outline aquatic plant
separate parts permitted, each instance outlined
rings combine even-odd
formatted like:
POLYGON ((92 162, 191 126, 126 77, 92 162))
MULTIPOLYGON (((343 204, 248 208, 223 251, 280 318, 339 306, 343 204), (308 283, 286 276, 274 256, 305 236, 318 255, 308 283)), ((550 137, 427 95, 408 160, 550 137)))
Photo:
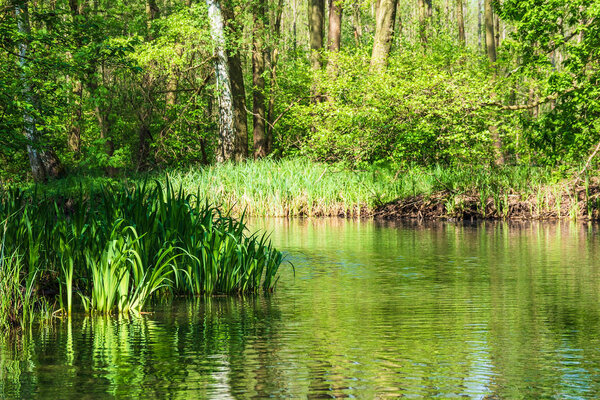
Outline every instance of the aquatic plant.
POLYGON ((36 282, 45 291, 59 293, 59 302, 65 314, 70 314, 73 306, 73 293, 77 293, 87 311, 107 314, 116 310, 120 313, 139 313, 154 294, 173 292, 192 295, 219 293, 256 293, 260 289, 273 290, 278 269, 283 261, 283 255, 271 246, 267 236, 249 235, 243 218, 235 219, 208 203, 198 194, 193 195, 185 194, 182 188, 176 190, 168 180, 165 184, 143 182, 129 186, 121 185, 104 185, 92 196, 80 195, 66 199, 58 197, 45 198, 34 192, 29 194, 13 189, 0 198, 0 217, 6 218, 5 247, 19 258, 19 265, 25 266, 24 281, 32 282, 38 271, 44 276, 43 282, 36 282))

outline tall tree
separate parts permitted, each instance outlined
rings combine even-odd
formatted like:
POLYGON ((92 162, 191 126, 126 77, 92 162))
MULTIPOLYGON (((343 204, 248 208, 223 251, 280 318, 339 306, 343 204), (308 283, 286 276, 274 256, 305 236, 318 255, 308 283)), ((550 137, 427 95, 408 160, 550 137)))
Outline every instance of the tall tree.
POLYGON ((50 178, 59 176, 62 172, 62 167, 58 158, 53 151, 40 143, 40 139, 41 133, 38 128, 38 122, 35 115, 40 109, 40 102, 31 85, 30 78, 26 72, 28 58, 29 38, 31 32, 29 18, 28 1, 24 0, 14 0, 13 4, 17 21, 18 30, 22 37, 18 45, 19 50, 18 53, 19 65, 21 69, 21 80, 23 95, 25 99, 33 108, 34 112, 29 108, 25 108, 23 116, 24 126, 24 133, 28 142, 27 147, 28 154, 33 177, 35 181, 42 182, 50 178))
POLYGON ((432 0, 418 0, 419 10, 419 33, 420 39, 422 43, 427 43, 428 39, 428 34, 429 22, 432 16, 432 0))
POLYGON ((160 11, 156 3, 156 0, 146 0, 146 6, 147 36, 149 40, 153 40, 152 22, 159 17, 160 11))
POLYGON ((353 18, 354 37, 356 45, 359 46, 361 42, 362 36, 362 30, 361 14, 360 5, 358 0, 353 0, 352 4, 353 18))
MULTIPOLYGON (((267 115, 267 153, 271 152, 273 147, 273 128, 275 104, 275 87, 277 83, 277 69, 279 54, 279 44, 281 33, 282 21, 284 6, 284 0, 278 0, 277 5, 273 11, 274 18, 271 19, 270 23, 271 23, 269 31, 271 35, 269 42, 268 50, 265 54, 265 61, 269 69, 270 87, 267 115)), ((296 41, 295 31, 294 32, 294 54, 295 52, 296 41)), ((296 18, 296 14, 294 14, 294 18, 296 18)))
POLYGON ((380 0, 379 7, 377 8, 376 29, 371 60, 371 68, 375 70, 381 70, 385 68, 390 51, 394 34, 394 30, 396 17, 397 4, 397 0, 380 0))
MULTIPOLYGON (((494 32, 494 18, 491 0, 484 0, 484 9, 485 31, 486 52, 491 63, 495 65, 496 59, 496 40, 494 32)), ((496 163, 500 165, 504 164, 504 158, 502 148, 502 142, 496 125, 492 125, 488 128, 491 135, 496 153, 496 163)), ((496 93, 492 91, 491 96, 492 100, 496 100, 496 93)))
POLYGON ((328 50, 334 52, 339 51, 341 46, 341 32, 342 12, 343 12, 341 0, 329 0, 329 18, 328 41, 328 50))
MULTIPOLYGON (((227 56, 230 75, 230 83, 232 92, 234 119, 234 130, 235 134, 234 149, 234 156, 236 161, 240 161, 248 156, 248 134, 247 119, 246 94, 241 60, 240 49, 233 46, 228 46, 227 56)), ((236 39, 240 34, 240 30, 235 16, 233 0, 225 0, 222 10, 225 23, 231 35, 236 39)))
MULTIPOLYGON (((150 150, 151 135, 150 124, 152 116, 152 108, 151 104, 141 104, 138 110, 138 117, 139 121, 138 136, 137 169, 144 169, 148 166, 150 150)), ((152 26, 155 19, 159 18, 160 12, 155 0, 146 0, 146 19, 147 33, 146 37, 147 41, 152 41, 154 37, 152 30, 152 26)), ((143 81, 151 80, 149 78, 150 73, 146 72, 143 81)), ((167 92, 167 99, 173 94, 167 92)), ((170 75, 167 81, 170 82, 170 75)), ((149 85, 142 84, 144 87, 149 85)))
POLYGON ((223 15, 220 4, 218 0, 206 0, 210 25, 211 35, 215 48, 215 76, 218 101, 219 139, 219 147, 216 153, 216 158, 217 162, 225 162, 233 159, 235 150, 235 132, 234 119, 233 100, 226 45, 223 15))
POLYGON ((256 0, 256 5, 254 11, 253 42, 252 57, 253 91, 253 122, 254 158, 261 158, 267 155, 268 149, 268 143, 266 135, 265 112, 265 81, 264 77, 265 67, 265 42, 264 38, 266 33, 265 28, 265 21, 267 16, 266 3, 267 0, 256 0))
POLYGON ((482 0, 478 0, 477 7, 477 31, 478 43, 478 47, 481 51, 482 47, 482 41, 483 43, 482 36, 482 0))
POLYGON ((494 30, 494 16, 492 6, 492 0, 484 0, 484 8, 485 30, 485 34, 486 52, 491 63, 496 63, 496 40, 494 30))
MULTIPOLYGON (((70 129, 68 143, 71 150, 76 154, 80 153, 81 145, 81 136, 83 120, 82 97, 83 99, 83 85, 81 79, 75 76, 71 77, 73 105, 74 107, 72 119, 70 125, 70 129)), ((80 17, 84 11, 85 1, 73 0, 69 0, 69 4, 73 25, 75 28, 75 43, 78 49, 82 44, 80 38, 79 25, 80 21, 80 17)))
POLYGON ((463 8, 464 8, 463 0, 456 0, 456 10, 458 30, 458 38, 460 42, 464 45, 466 40, 465 33, 465 28, 463 8))
POLYGON ((325 0, 309 0, 308 5, 309 30, 310 36, 311 64, 313 69, 317 70, 322 68, 322 62, 321 51, 323 47, 324 33, 324 28, 325 0))

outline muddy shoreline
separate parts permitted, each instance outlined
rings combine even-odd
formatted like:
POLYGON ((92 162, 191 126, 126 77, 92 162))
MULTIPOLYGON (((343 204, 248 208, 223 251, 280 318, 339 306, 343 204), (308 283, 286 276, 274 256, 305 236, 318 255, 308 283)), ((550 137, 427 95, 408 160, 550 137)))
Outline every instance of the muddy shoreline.
POLYGON ((592 186, 578 186, 559 191, 550 190, 533 195, 526 196, 516 193, 509 193, 494 197, 485 197, 475 191, 467 193, 455 193, 448 191, 443 191, 428 195, 419 195, 397 200, 379 206, 374 209, 371 216, 378 219, 391 220, 411 219, 424 220, 574 220, 588 221, 593 220, 600 220, 600 185, 592 186))

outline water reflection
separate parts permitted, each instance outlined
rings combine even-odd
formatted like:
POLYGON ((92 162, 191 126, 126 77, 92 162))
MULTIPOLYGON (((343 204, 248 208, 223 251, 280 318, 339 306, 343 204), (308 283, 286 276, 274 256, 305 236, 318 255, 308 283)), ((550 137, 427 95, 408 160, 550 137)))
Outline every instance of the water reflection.
POLYGON ((276 245, 286 250, 297 271, 284 270, 275 295, 244 298, 181 299, 153 306, 153 313, 139 318, 76 317, 35 329, 31 334, 4 339, 0 347, 0 397, 51 398, 263 398, 267 397, 322 398, 468 397, 473 398, 596 398, 600 391, 600 293, 598 227, 580 224, 404 224, 367 221, 270 219, 253 221, 254 226, 272 232, 276 245))

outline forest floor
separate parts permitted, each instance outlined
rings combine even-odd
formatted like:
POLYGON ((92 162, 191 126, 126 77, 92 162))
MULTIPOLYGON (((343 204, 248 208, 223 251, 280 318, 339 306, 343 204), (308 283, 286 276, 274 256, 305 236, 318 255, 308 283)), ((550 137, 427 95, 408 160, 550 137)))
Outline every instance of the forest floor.
POLYGON ((316 217, 371 217, 387 219, 561 219, 600 220, 600 178, 590 173, 575 180, 573 173, 554 171, 548 168, 523 166, 490 167, 486 166, 466 166, 446 168, 440 166, 397 169, 381 165, 361 170, 350 170, 342 166, 319 163, 303 158, 293 158, 280 160, 263 160, 143 174, 116 179, 77 175, 41 186, 26 185, 26 190, 40 190, 48 196, 57 196, 66 199, 91 195, 104 184, 128 184, 145 180, 154 184, 169 181, 174 187, 209 203, 218 205, 236 215, 283 217, 305 216, 316 217))

